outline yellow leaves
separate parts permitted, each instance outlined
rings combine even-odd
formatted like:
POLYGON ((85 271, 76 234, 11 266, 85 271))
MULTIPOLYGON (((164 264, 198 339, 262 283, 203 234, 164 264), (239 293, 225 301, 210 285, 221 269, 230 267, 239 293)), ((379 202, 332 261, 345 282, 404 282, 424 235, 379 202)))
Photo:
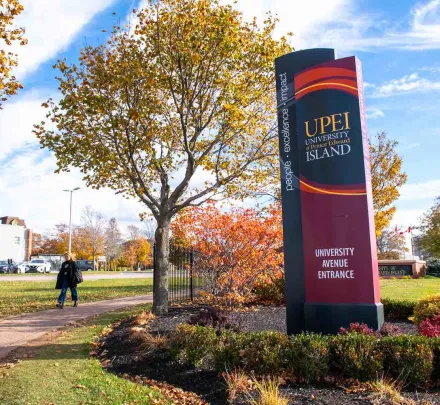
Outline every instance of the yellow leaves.
MULTIPOLYGON (((24 29, 20 28, 11 28, 14 24, 14 20, 23 10, 23 6, 16 0, 2 0, 0 3, 0 40, 3 40, 6 46, 12 46, 14 42, 17 42, 21 45, 26 45, 27 41, 24 37, 24 29)), ((16 94, 17 91, 23 87, 11 73, 12 68, 18 65, 16 55, 10 52, 7 52, 2 49, 0 52, 0 101, 4 101, 10 96, 16 94)))

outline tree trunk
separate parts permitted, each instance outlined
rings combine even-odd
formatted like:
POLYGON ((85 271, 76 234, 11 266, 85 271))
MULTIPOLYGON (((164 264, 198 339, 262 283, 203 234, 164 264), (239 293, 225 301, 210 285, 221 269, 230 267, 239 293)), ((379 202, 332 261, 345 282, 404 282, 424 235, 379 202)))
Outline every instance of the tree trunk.
POLYGON ((154 277, 153 286, 153 313, 156 315, 168 314, 168 279, 169 257, 169 236, 170 220, 164 220, 159 222, 155 234, 155 240, 156 258, 153 279, 154 277))

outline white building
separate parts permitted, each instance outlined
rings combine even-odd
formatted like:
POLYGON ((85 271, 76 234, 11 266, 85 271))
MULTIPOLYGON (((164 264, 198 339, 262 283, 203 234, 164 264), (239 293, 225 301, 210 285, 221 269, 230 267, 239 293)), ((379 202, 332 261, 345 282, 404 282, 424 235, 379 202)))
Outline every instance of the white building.
POLYGON ((21 262, 29 259, 32 248, 32 230, 27 229, 24 221, 16 217, 8 217, 10 216, 0 218, 0 260, 4 260, 11 259, 16 262, 21 262))

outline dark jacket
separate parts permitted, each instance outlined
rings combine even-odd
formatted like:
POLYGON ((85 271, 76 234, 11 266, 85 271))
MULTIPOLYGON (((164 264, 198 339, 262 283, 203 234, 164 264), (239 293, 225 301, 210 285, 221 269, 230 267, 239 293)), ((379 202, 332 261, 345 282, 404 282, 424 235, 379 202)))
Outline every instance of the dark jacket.
POLYGON ((63 278, 66 277, 68 278, 68 287, 71 288, 75 287, 83 281, 82 273, 77 267, 75 261, 68 260, 63 263, 57 277, 56 289, 62 289, 63 282, 63 278))

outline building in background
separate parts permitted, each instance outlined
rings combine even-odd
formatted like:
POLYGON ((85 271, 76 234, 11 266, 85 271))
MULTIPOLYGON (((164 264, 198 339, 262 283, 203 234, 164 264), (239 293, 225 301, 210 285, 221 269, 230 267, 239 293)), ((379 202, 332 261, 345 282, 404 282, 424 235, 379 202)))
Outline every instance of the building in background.
POLYGON ((30 257, 32 249, 32 231, 26 227, 25 221, 17 217, 7 216, 3 217, 0 217, 0 260, 4 260, 11 259, 16 262, 20 262, 28 260, 30 257))

